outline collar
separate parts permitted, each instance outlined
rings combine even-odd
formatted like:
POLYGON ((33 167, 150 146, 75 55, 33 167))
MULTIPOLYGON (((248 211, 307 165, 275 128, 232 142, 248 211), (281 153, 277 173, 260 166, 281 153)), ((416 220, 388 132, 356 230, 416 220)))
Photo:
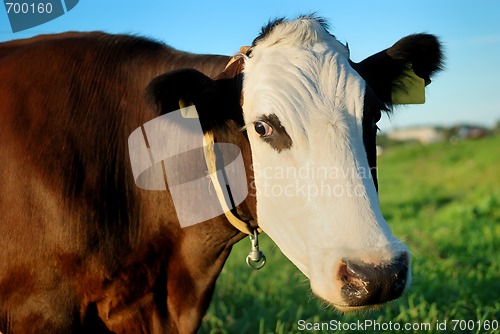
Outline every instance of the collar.
MULTIPOLYGON (((232 225, 241 232, 251 236, 263 232, 260 227, 255 228, 252 226, 257 226, 257 222, 254 220, 250 220, 246 221, 241 219, 238 214, 233 213, 230 207, 234 207, 236 211, 235 205, 232 205, 232 197, 230 188, 226 186, 229 199, 231 203, 228 204, 227 200, 217 173, 215 146, 214 134, 211 132, 204 133, 203 141, 204 153, 208 176, 211 180, 219 202, 224 212, 224 214, 230 223, 232 225)), ((186 107, 185 102, 181 99, 179 102, 179 108, 182 109, 186 107)), ((225 173, 222 168, 222 173, 225 173)))
MULTIPOLYGON (((244 233, 253 236, 256 229, 259 234, 263 231, 259 228, 255 229, 251 225, 256 225, 256 221, 254 220, 245 221, 238 217, 238 215, 232 212, 230 208, 235 206, 233 205, 230 206, 227 202, 221 183, 218 176, 216 162, 215 143, 213 133, 209 132, 204 134, 203 140, 205 160, 208 171, 208 175, 210 178, 214 187, 217 197, 227 219, 235 228, 244 233)), ((230 189, 227 186, 227 191, 231 201, 232 201, 230 189)))

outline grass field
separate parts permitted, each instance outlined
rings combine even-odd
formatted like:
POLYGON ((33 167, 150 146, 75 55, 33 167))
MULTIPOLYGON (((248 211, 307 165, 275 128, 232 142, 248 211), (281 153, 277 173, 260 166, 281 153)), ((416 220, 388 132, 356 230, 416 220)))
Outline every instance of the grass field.
POLYGON ((355 333, 392 332, 400 324, 402 333, 500 333, 500 233, 500 136, 474 141, 465 141, 454 144, 440 143, 427 146, 417 145, 398 147, 388 151, 379 160, 380 199, 383 213, 394 234, 406 242, 412 253, 412 287, 403 297, 379 310, 352 315, 342 315, 319 301, 311 294, 307 280, 281 253, 270 239, 263 237, 260 243, 268 258, 268 264, 261 271, 253 272, 247 269, 244 260, 249 248, 249 241, 245 239, 236 245, 219 279, 209 311, 199 333, 319 333, 334 332, 335 326, 345 333, 355 333), (307 330, 306 326, 323 326, 323 330, 307 330), (406 323, 413 327, 409 330, 403 330, 406 323), (367 320, 373 320, 372 327, 367 327, 367 320))

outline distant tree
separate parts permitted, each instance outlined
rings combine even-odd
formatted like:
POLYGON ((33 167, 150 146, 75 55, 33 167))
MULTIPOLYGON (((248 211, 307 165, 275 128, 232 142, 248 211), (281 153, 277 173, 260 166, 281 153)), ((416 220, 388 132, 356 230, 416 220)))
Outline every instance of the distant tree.
POLYGON ((446 141, 448 141, 458 136, 458 127, 456 126, 451 126, 453 127, 448 127, 443 129, 443 135, 446 141))

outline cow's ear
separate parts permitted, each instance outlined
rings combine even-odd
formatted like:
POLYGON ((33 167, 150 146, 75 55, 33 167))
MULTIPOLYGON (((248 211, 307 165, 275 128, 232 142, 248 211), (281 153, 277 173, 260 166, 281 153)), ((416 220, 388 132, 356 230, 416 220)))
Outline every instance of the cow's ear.
POLYGON ((195 105, 201 124, 204 131, 215 130, 213 129, 224 127, 229 120, 233 120, 239 123, 243 122, 241 107, 239 103, 240 92, 233 88, 229 79, 225 79, 215 80, 194 69, 181 69, 166 73, 152 80, 148 86, 146 92, 147 98, 151 105, 156 107, 161 115, 178 109, 184 106, 195 105))
POLYGON ((442 47, 438 39, 434 35, 424 34, 415 34, 403 38, 389 48, 367 58, 359 63, 353 63, 352 65, 365 80, 379 98, 381 100, 389 105, 396 104, 417 104, 425 102, 425 86, 431 82, 430 78, 433 74, 442 69, 443 62, 442 47))

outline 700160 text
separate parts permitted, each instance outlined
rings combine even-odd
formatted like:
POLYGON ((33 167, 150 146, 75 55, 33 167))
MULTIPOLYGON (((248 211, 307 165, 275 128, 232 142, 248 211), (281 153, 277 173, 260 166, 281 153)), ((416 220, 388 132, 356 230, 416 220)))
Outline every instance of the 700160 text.
POLYGON ((36 3, 16 2, 7 2, 5 3, 7 11, 7 14, 13 13, 16 14, 48 14, 52 13, 53 9, 51 2, 46 3, 42 3, 34 4, 36 3))

